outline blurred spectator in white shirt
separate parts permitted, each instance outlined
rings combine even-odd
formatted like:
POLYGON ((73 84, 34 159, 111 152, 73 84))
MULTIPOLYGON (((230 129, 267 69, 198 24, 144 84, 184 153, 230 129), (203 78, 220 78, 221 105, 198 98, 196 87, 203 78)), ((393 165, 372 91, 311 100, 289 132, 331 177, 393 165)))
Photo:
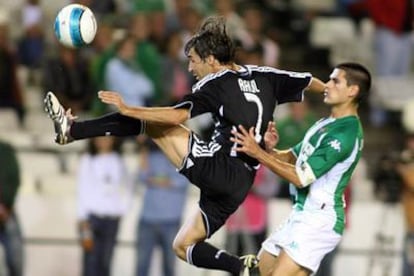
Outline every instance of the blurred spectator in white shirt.
POLYGON ((134 39, 130 37, 126 37, 118 43, 115 57, 110 60, 107 65, 105 75, 105 81, 108 89, 119 92, 122 96, 126 104, 134 106, 145 106, 151 99, 154 94, 154 87, 152 82, 145 74, 140 67, 135 58, 136 45, 134 39))

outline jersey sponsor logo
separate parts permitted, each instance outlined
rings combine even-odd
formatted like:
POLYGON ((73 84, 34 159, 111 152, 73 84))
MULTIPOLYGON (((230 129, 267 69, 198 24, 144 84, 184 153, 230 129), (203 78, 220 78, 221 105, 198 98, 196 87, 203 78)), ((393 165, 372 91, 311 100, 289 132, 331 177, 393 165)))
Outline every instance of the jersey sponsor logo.
POLYGON ((329 145, 335 150, 339 152, 341 151, 341 143, 336 139, 334 140, 329 142, 329 145))
POLYGON ((260 91, 257 86, 257 84, 255 80, 248 80, 240 79, 239 77, 238 82, 239 86, 241 91, 246 92, 255 93, 259 93, 260 91))
POLYGON ((302 150, 301 154, 302 154, 301 158, 304 162, 305 161, 310 157, 308 156, 311 156, 315 150, 315 147, 309 143, 307 143, 303 146, 302 150))

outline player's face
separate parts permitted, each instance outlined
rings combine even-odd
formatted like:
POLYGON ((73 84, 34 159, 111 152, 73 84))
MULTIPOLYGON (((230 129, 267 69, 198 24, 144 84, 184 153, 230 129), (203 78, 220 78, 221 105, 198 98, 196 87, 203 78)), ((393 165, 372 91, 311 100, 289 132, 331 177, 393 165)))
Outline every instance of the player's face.
POLYGON ((344 103, 350 100, 351 91, 351 87, 347 83, 345 76, 346 72, 344 70, 335 68, 330 76, 330 80, 326 84, 324 96, 324 102, 329 105, 336 105, 344 103))
POLYGON ((191 48, 188 54, 189 63, 188 64, 188 71, 192 73, 194 77, 198 80, 202 79, 205 76, 210 73, 212 73, 212 68, 208 63, 206 60, 202 60, 200 56, 195 52, 194 48, 191 48))

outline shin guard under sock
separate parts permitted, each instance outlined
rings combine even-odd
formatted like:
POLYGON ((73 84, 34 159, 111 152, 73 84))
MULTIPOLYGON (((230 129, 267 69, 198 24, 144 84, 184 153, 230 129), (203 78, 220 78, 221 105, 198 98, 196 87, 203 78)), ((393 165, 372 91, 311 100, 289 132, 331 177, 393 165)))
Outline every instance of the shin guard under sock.
POLYGON ((238 257, 231 255, 224 250, 220 250, 216 248, 210 244, 205 242, 200 242, 190 246, 187 250, 187 259, 188 263, 192 264, 198 267, 221 270, 229 272, 235 275, 239 275, 242 267, 242 263, 238 257))
POLYGON ((144 133, 145 129, 145 122, 131 117, 125 116, 117 112, 118 113, 111 113, 98 118, 89 120, 81 121, 74 121, 70 128, 70 136, 76 140, 100 136, 117 136, 121 137, 128 136, 135 136, 144 133))

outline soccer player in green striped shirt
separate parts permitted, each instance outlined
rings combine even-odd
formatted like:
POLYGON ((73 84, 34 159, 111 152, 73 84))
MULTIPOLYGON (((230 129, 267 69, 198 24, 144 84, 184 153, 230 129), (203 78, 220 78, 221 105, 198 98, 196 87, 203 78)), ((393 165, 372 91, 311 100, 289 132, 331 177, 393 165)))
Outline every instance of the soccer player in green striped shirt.
POLYGON ((239 144, 237 151, 246 153, 268 167, 274 172, 290 182, 290 190, 294 203, 293 208, 287 220, 265 240, 259 253, 259 268, 262 275, 269 275, 276 276, 283 275, 296 276, 309 275, 316 272, 323 257, 339 244, 344 230, 345 222, 345 204, 343 196, 345 189, 360 158, 363 145, 363 132, 357 110, 361 101, 368 96, 371 84, 371 77, 369 71, 361 65, 356 63, 343 63, 336 66, 330 76, 330 80, 325 84, 324 103, 331 107, 331 113, 329 117, 321 119, 310 127, 302 141, 292 148, 284 151, 271 149, 277 142, 277 134, 274 124, 270 122, 265 137, 267 151, 261 149, 254 139, 254 127, 247 130, 239 125, 239 131, 233 131, 234 136, 231 140, 239 144))

